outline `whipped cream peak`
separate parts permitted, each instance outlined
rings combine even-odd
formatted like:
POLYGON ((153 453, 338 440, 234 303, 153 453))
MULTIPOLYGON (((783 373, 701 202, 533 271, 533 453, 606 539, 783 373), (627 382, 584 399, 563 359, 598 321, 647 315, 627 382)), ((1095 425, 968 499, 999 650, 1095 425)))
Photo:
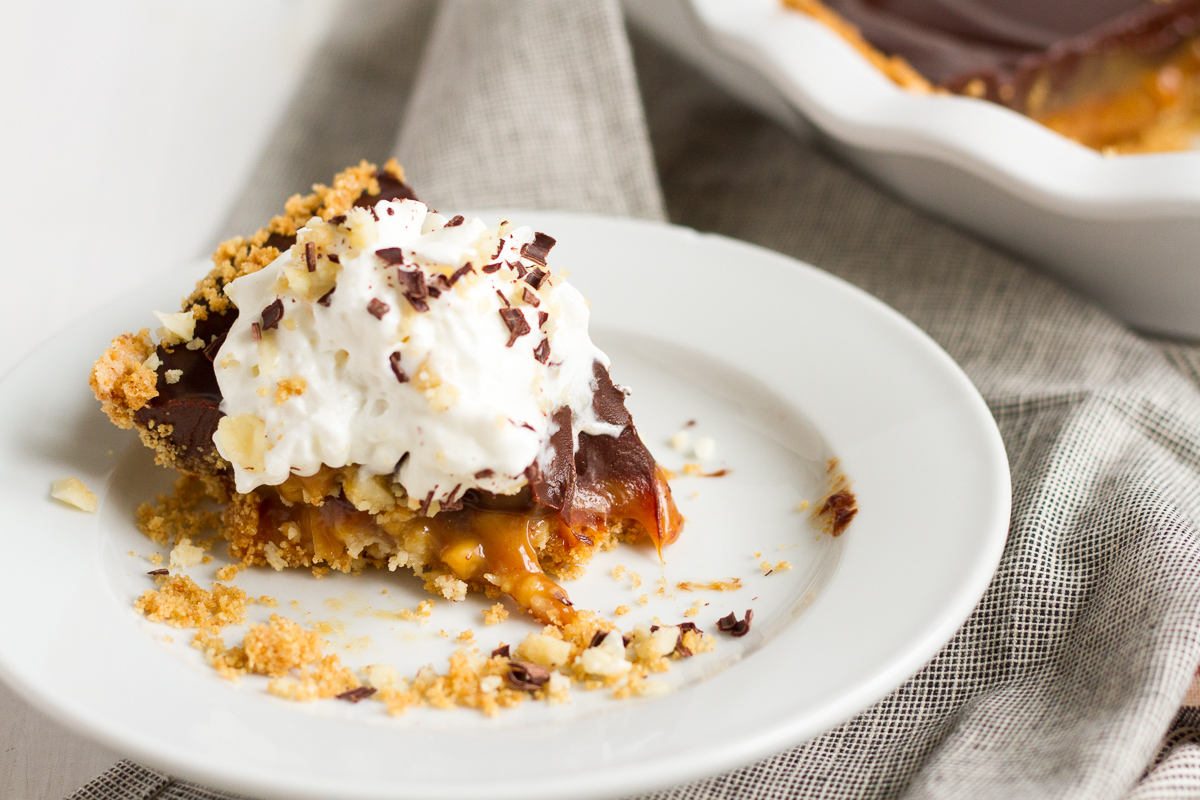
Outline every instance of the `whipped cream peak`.
POLYGON ((528 228, 439 215, 414 200, 385 201, 329 220, 314 218, 298 232, 296 244, 264 269, 233 281, 225 290, 240 312, 213 362, 225 412, 214 438, 219 453, 233 465, 238 492, 281 483, 291 475, 311 476, 322 466, 358 465, 359 474, 387 475, 404 487, 411 507, 448 506, 474 487, 502 495, 516 492, 528 483, 527 469, 553 461, 554 413, 569 407, 573 434, 619 435, 623 427, 599 421, 593 408, 593 363, 610 364, 587 334, 589 311, 584 297, 546 264, 554 239, 528 228))

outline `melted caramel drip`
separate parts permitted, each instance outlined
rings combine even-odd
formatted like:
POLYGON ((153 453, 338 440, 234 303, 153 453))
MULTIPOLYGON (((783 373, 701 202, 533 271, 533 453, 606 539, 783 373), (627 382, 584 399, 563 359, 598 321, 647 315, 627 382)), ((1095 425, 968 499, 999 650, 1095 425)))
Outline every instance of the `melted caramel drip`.
POLYGON ((325 467, 310 477, 291 476, 283 485, 260 491, 259 537, 280 543, 287 535, 289 522, 299 527, 299 542, 311 546, 314 561, 349 569, 346 541, 383 538, 398 541, 417 532, 429 537, 436 563, 458 579, 477 587, 493 585, 543 622, 564 626, 576 617, 567 593, 543 571, 534 542, 540 536, 554 537, 562 551, 569 553, 590 549, 597 539, 607 537, 618 523, 633 519, 645 529, 658 549, 678 538, 683 521, 670 498, 664 470, 656 469, 653 498, 645 496, 638 482, 616 479, 576 497, 576 526, 568 526, 559 512, 533 502, 528 490, 510 498, 470 493, 462 510, 442 512, 432 517, 418 516, 401 523, 381 524, 373 514, 358 510, 339 496, 341 471, 325 467))

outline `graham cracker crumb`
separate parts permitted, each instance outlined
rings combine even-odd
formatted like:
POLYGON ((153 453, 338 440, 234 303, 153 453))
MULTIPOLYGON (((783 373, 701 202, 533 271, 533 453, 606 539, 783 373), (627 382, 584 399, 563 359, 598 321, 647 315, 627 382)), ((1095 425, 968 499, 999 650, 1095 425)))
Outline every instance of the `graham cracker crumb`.
POLYGON ((431 616, 434 605, 434 601, 430 600, 424 600, 419 603, 415 611, 404 609, 399 612, 400 618, 407 621, 414 621, 422 624, 426 624, 431 616))
POLYGON ((112 340, 110 346, 92 368, 89 383, 105 414, 120 428, 128 429, 133 426, 135 412, 143 407, 158 394, 156 386, 157 378, 155 371, 144 364, 147 358, 154 353, 155 347, 150 337, 149 329, 143 328, 137 334, 125 333, 112 340))
POLYGON ((251 671, 274 677, 286 676, 290 669, 302 667, 320 660, 324 642, 317 632, 304 630, 299 624, 278 614, 272 614, 268 625, 252 625, 244 637, 243 646, 246 653, 248 667, 251 671))
POLYGON ((202 589, 190 578, 184 575, 168 576, 159 576, 156 580, 160 588, 156 590, 146 590, 135 602, 135 609, 153 622, 163 622, 174 627, 214 631, 226 626, 245 622, 246 593, 237 587, 227 587, 213 582, 211 591, 202 589))
POLYGON ((216 576, 218 580, 225 582, 233 580, 239 572, 239 565, 234 564, 230 564, 222 567, 217 570, 216 576))
POLYGON ((640 605, 644 606, 648 604, 649 599, 647 594, 643 594, 638 597, 637 601, 640 605))
POLYGON ((458 642, 466 644, 473 642, 475 638, 474 630, 470 629, 465 629, 459 633, 456 639, 458 642))
POLYGON ((172 495, 157 495, 155 504, 145 503, 138 507, 136 514, 138 528, 156 544, 167 545, 186 539, 195 541, 203 537, 205 533, 222 532, 221 512, 202 508, 203 504, 212 497, 212 488, 209 483, 195 476, 180 475, 175 482, 172 495))
POLYGON ((621 616, 629 613, 629 606, 625 605, 619 605, 614 611, 614 615, 621 616))
POLYGON ((281 405, 289 399, 293 397, 297 397, 303 394, 307 387, 307 382, 303 377, 296 376, 278 380, 274 398, 275 405, 281 405))
POLYGON ((482 613, 487 626, 498 624, 508 619, 509 614, 506 608, 500 603, 496 603, 482 613))

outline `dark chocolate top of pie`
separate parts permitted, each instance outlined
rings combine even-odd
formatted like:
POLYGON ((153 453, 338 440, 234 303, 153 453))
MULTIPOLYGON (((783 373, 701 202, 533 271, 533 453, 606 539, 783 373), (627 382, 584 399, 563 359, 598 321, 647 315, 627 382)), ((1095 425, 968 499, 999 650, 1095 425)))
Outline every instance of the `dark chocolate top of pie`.
POLYGON ((1162 3, 1151 0, 825 0, 830 7, 859 28, 865 39, 887 54, 900 56, 933 82, 958 91, 970 78, 981 77, 993 83, 1011 82, 1022 72, 1036 66, 1067 61, 1091 53, 1122 49, 1140 53, 1164 52, 1200 31, 1200 0, 1176 0, 1162 3))

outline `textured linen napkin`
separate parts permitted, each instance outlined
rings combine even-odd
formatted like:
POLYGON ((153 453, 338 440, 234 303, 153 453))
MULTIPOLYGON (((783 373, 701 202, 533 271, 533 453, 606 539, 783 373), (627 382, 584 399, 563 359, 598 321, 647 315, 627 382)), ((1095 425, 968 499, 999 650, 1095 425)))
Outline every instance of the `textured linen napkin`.
MULTIPOLYGON (((651 795, 662 799, 782 797, 1163 798, 1200 794, 1200 713, 1180 707, 1200 657, 1200 356, 1195 348, 1147 341, 1024 264, 889 197, 825 154, 737 103, 655 46, 634 36, 636 65, 614 0, 579 2, 449 0, 437 7, 423 1, 353 6, 297 97, 231 222, 230 231, 252 230, 278 206, 280 199, 362 157, 381 159, 394 147, 424 198, 447 207, 531 206, 661 218, 755 242, 809 261, 857 284, 897 308, 932 335, 970 375, 989 403, 1008 448, 1015 492, 1010 538, 997 574, 973 615, 941 653, 892 695, 831 733, 743 769, 651 795)), ((78 800, 218 800, 227 796, 123 761, 74 795, 78 800)))

